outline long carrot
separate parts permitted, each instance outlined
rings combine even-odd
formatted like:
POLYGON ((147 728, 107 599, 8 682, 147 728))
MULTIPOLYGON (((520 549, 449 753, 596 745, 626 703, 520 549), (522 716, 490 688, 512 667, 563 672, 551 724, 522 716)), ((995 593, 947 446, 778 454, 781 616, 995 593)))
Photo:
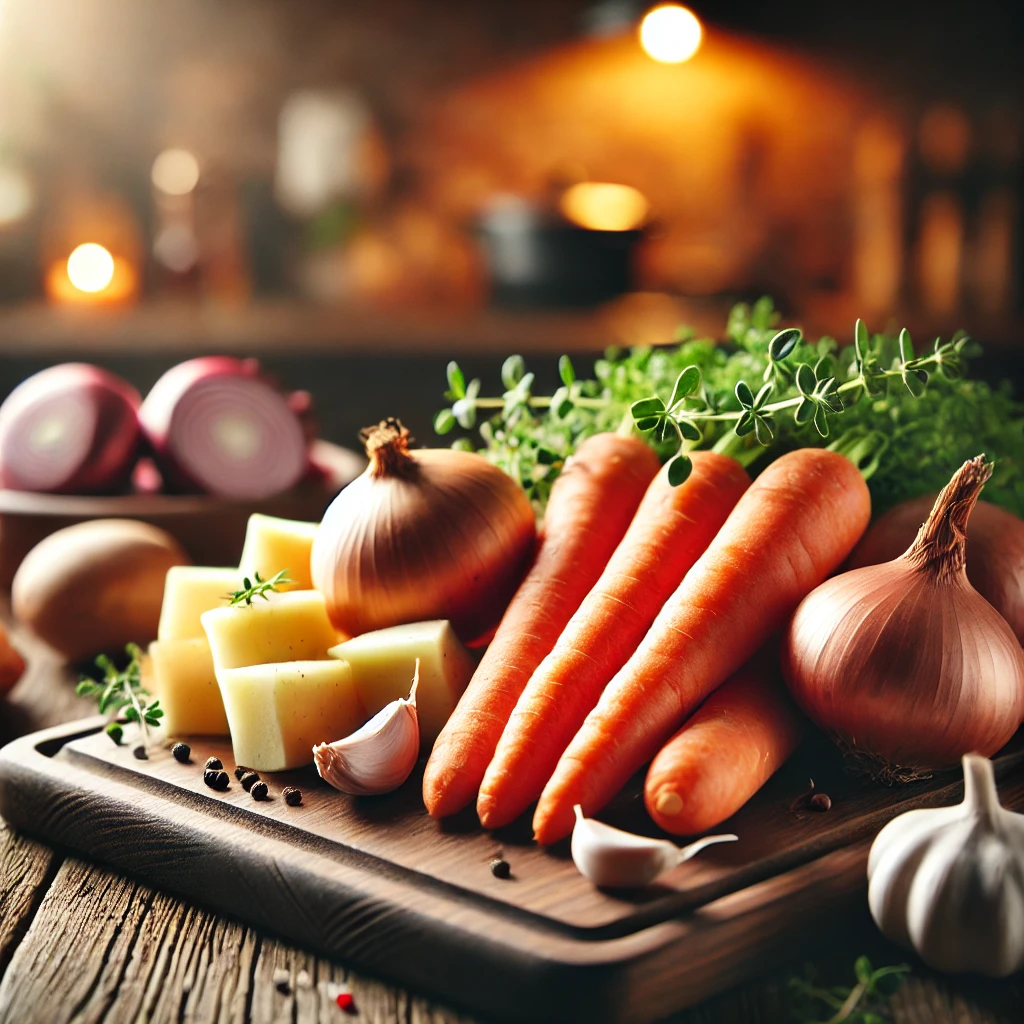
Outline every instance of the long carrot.
POLYGON ((514 820, 539 796, 560 757, 609 682, 641 642, 660 609, 717 533, 751 481, 737 461, 710 451, 692 452, 693 471, 683 485, 672 487, 665 467, 650 485, 627 532, 596 583, 566 627, 554 647, 530 678, 502 735, 480 789, 476 810, 484 827, 498 828, 514 820))
POLYGON ((855 465, 844 456, 823 449, 801 449, 784 455, 769 466, 741 498, 722 529, 663 608, 637 651, 614 677, 561 758, 540 799, 533 821, 535 838, 548 844, 570 833, 574 822, 573 806, 580 803, 588 816, 600 810, 686 719, 696 706, 781 628, 800 600, 840 565, 867 526, 870 515, 869 491, 855 465))
POLYGON ((423 799, 430 814, 438 818, 455 813, 474 799, 502 732, 525 685, 600 574, 627 529, 649 483, 658 471, 658 459, 642 441, 605 432, 582 443, 551 490, 535 562, 510 604, 464 695, 435 743, 423 779, 423 799))
POLYGON ((769 656, 753 660, 719 687, 656 755, 647 773, 644 793, 645 803, 654 821, 668 832, 685 836, 713 828, 740 809, 796 749, 803 732, 803 719, 792 702, 781 679, 775 648, 769 656))

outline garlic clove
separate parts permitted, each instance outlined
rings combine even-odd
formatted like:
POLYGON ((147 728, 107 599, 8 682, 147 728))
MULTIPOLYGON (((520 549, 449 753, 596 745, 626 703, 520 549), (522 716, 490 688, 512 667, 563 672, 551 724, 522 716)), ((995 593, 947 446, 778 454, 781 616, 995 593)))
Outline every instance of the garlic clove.
POLYGON ((354 733, 334 742, 313 747, 314 762, 321 777, 333 787, 345 793, 358 796, 383 794, 393 791, 403 784, 411 773, 419 756, 420 734, 416 701, 420 664, 417 658, 412 687, 408 698, 400 698, 387 705, 354 733))
POLYGON ((575 805, 576 823, 571 838, 571 851, 574 863, 580 872, 595 885, 607 888, 635 888, 645 886, 667 870, 686 861, 707 847, 720 842, 736 841, 738 837, 730 834, 705 837, 681 849, 669 840, 659 840, 633 834, 584 816, 580 805, 575 805))

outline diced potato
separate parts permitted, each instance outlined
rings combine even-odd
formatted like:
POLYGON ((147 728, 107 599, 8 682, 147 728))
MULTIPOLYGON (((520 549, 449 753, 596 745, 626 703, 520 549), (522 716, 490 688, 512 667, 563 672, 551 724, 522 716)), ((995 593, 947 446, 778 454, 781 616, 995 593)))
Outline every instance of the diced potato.
POLYGON ((199 617, 205 612, 215 608, 227 606, 226 596, 240 588, 242 576, 238 569, 200 566, 174 566, 167 571, 158 630, 158 640, 177 640, 206 637, 199 617))
POLYGON ((250 516, 239 567, 241 575, 252 578, 257 570, 263 579, 268 579, 282 570, 287 570, 287 575, 294 583, 281 586, 279 590, 308 590, 313 588, 310 566, 312 545, 318 523, 289 520, 256 513, 250 516))
POLYGON ((207 640, 204 636, 197 638, 171 639, 153 641, 149 647, 149 667, 154 695, 158 697, 165 712, 163 724, 169 736, 201 735, 227 735, 229 731, 223 703, 215 674, 211 650, 207 640))
POLYGON ((345 660, 351 667, 354 681, 367 714, 373 715, 395 699, 408 696, 415 668, 415 659, 420 658, 420 679, 417 696, 422 745, 428 748, 447 721, 473 673, 476 662, 471 653, 460 643, 447 620, 433 620, 368 632, 331 648, 329 656, 345 660))
POLYGON ((327 650, 339 642, 340 636, 329 621, 323 596, 316 591, 304 590, 279 594, 270 592, 266 601, 261 597, 255 598, 252 604, 218 608, 204 613, 201 621, 211 646, 216 671, 266 663, 327 659, 327 650))
POLYGON ((294 661, 218 670, 218 678, 230 728, 234 757, 237 764, 268 772, 296 768, 313 762, 312 749, 314 745, 339 739, 357 730, 366 717, 353 682, 351 670, 344 661, 294 661))

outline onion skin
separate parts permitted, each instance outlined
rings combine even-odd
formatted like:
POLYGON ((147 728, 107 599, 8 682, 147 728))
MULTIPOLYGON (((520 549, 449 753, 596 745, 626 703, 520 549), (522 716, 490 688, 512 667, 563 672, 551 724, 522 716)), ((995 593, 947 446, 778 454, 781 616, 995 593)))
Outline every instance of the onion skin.
POLYGON ((91 494, 112 493, 125 488, 137 456, 141 437, 137 420, 140 397, 137 391, 121 378, 98 367, 78 362, 55 365, 30 377, 13 390, 0 407, 0 486, 10 489, 48 493, 91 494), (64 426, 64 436, 55 441, 40 441, 37 435, 51 424, 64 426))
POLYGON ((368 441, 369 466, 361 476, 344 488, 328 509, 314 539, 311 562, 313 585, 325 596, 328 613, 335 628, 351 636, 386 627, 433 619, 448 619, 463 643, 477 641, 495 627, 527 568, 536 542, 535 512, 524 492, 509 476, 479 455, 448 449, 407 451, 407 432, 395 421, 385 421, 392 431, 401 431, 401 440, 373 449, 373 440, 368 441))
POLYGON ((1009 740, 1024 718, 1024 652, 1007 622, 970 584, 964 570, 965 527, 978 493, 992 470, 979 458, 966 463, 939 496, 934 509, 911 548, 895 560, 846 572, 823 583, 798 606, 783 642, 782 669, 791 694, 807 715, 878 776, 889 781, 906 780, 956 765, 965 752, 993 755, 1009 740))
MULTIPOLYGON (((1009 623, 1020 643, 1024 646, 1024 520, 990 503, 979 501, 970 517, 966 551, 966 573, 971 584, 1009 623)), ((934 503, 935 495, 928 495, 896 505, 871 526, 850 557, 848 568, 858 568, 890 561, 903 553, 912 542, 934 503)))
POLYGON ((205 492, 233 499, 262 499, 290 489, 307 474, 309 467, 305 427, 285 398, 260 377, 257 362, 214 355, 190 360, 171 368, 156 382, 139 409, 139 422, 167 488, 172 490, 205 492), (223 381, 234 391, 243 390, 244 400, 223 406, 226 413, 233 410, 261 411, 264 430, 259 448, 250 453, 233 455, 228 444, 215 445, 211 435, 199 430, 195 419, 200 403, 204 420, 210 420, 210 409, 218 404, 218 395, 209 391, 223 381))

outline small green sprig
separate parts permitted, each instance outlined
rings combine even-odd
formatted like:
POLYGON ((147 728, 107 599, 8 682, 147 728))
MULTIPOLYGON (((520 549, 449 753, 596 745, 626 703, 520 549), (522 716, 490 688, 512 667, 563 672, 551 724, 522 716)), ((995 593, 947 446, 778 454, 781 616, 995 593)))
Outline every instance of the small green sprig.
MULTIPOLYGON (((99 681, 87 676, 82 677, 76 688, 78 696, 96 697, 100 713, 106 714, 112 711, 127 721, 139 724, 145 747, 149 744, 148 726, 158 727, 164 714, 158 700, 151 700, 151 695, 141 685, 141 667, 142 651, 135 643, 128 643, 124 649, 129 659, 124 669, 119 669, 107 655, 100 655, 95 660, 95 664, 102 674, 99 681)), ((106 731, 113 741, 120 744, 124 730, 116 719, 108 724, 106 731)))
POLYGON ((268 580, 261 579, 259 572, 255 572, 252 580, 248 577, 243 577, 243 588, 225 595, 224 599, 229 601, 229 606, 235 606, 243 604, 251 606, 255 598, 260 597, 269 602, 268 592, 277 592, 280 586, 296 582, 289 578, 286 569, 280 571, 268 580))
POLYGON ((884 1024, 888 1019, 886 1007, 891 997, 899 990, 910 967, 902 964, 874 969, 868 957, 862 956, 855 961, 854 968, 857 983, 851 987, 838 986, 823 987, 818 984, 815 970, 812 965, 807 965, 803 977, 790 977, 788 984, 793 1019, 800 1024, 884 1024), (830 1011, 832 1015, 823 1019, 822 1014, 830 1011))

